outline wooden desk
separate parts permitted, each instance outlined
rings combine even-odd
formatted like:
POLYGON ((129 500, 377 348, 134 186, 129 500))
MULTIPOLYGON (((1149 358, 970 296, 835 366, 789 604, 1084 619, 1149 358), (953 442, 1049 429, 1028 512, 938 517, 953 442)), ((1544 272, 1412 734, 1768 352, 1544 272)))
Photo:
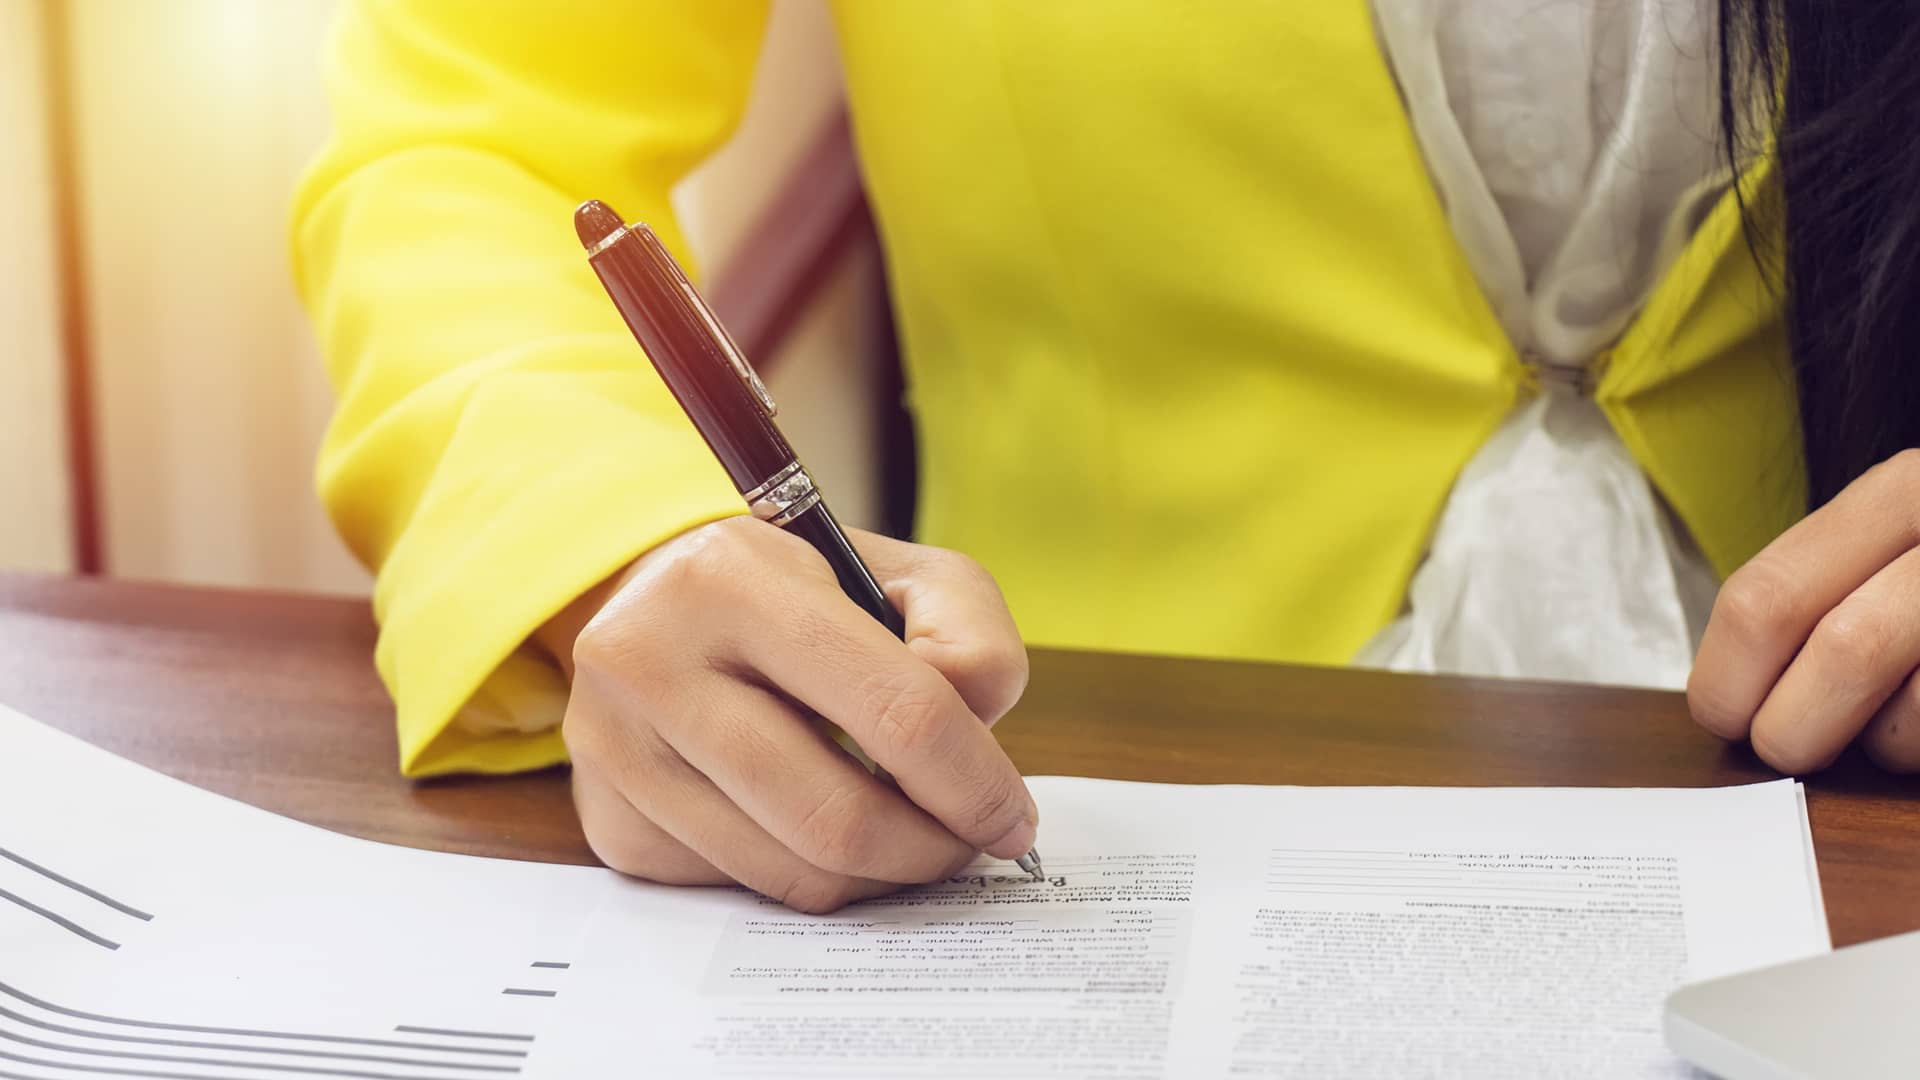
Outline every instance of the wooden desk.
MULTIPOLYGON (((383 841, 487 855, 570 862, 592 861, 572 816, 564 773, 409 784, 397 777, 388 701, 371 668, 374 629, 364 605, 341 600, 0 575, 0 702, 188 782, 330 829, 383 841)), ((1655 692, 1035 650, 1029 695, 998 730, 1024 771, 1163 781, 1327 784, 1701 786, 1766 779, 1773 775, 1744 749, 1728 748, 1691 725, 1680 696, 1655 692)), ((1920 927, 1920 782, 1888 777, 1852 757, 1810 783, 1810 809, 1820 870, 1836 946, 1920 927)))

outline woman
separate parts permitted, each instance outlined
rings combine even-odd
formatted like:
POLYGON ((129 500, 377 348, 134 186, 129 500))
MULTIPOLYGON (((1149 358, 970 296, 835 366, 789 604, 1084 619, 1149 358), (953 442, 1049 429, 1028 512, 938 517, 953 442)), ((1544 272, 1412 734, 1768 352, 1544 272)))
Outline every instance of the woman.
POLYGON ((942 873, 980 849, 1011 857, 1032 842, 1037 809, 987 731, 1025 685, 1022 633, 1041 644, 1680 685, 1702 724, 1791 772, 1819 768, 1857 738, 1893 768, 1920 765, 1920 572, 1910 320, 1914 207, 1912 18, 1901 4, 1829 19, 1797 0, 1402 1, 1162 6, 842 3, 836 11, 862 163, 886 242, 923 460, 916 543, 858 538, 910 627, 902 646, 851 606, 804 544, 751 519, 618 323, 567 229, 574 202, 602 196, 675 242, 667 189, 725 137, 745 99, 765 10, 739 4, 507 5, 372 1, 348 5, 331 68, 339 130, 298 198, 296 258, 342 400, 319 465, 323 495, 349 543, 379 571, 380 667, 397 701, 404 767, 412 773, 530 768, 572 756, 576 799, 593 846, 614 867, 665 882, 739 881, 809 911, 942 873), (808 707, 845 729, 899 778, 905 796, 873 781, 806 721, 808 707))

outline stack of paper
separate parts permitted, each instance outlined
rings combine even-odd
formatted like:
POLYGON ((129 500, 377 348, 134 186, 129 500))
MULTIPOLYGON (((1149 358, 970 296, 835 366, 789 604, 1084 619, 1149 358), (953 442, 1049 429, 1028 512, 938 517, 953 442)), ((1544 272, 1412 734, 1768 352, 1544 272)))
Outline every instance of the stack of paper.
POLYGON ((720 1076, 1505 1076, 1682 1074, 1659 1041, 1661 999, 1681 982, 1825 951, 1829 946, 1801 792, 1792 781, 1704 790, 1193 787, 1036 778, 1051 878, 1038 883, 999 863, 828 917, 799 916, 743 891, 654 887, 599 870, 425 853, 341 837, 190 788, 0 708, 0 1077, 406 1078, 720 1076))

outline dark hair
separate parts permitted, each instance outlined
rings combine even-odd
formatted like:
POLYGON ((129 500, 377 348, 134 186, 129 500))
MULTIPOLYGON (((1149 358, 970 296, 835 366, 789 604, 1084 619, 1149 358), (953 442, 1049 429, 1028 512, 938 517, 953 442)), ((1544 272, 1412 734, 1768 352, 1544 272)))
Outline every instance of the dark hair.
POLYGON ((1736 168, 1756 160, 1771 135, 1778 156, 1772 184, 1743 193, 1750 246, 1764 259, 1767 245, 1785 242, 1780 279, 1796 377, 1813 507, 1818 507, 1873 464, 1920 442, 1920 208, 1920 0, 1719 0, 1721 123, 1726 152, 1736 168))

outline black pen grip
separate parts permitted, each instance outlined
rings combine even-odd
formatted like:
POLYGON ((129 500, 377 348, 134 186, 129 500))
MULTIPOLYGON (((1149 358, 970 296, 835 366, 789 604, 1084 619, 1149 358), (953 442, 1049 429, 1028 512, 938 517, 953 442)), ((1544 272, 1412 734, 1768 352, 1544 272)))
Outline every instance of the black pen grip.
POLYGON ((905 640, 904 617, 888 600, 870 571, 862 561, 823 500, 783 526, 786 531, 803 539, 821 553, 833 570, 844 593, 897 637, 905 640))

